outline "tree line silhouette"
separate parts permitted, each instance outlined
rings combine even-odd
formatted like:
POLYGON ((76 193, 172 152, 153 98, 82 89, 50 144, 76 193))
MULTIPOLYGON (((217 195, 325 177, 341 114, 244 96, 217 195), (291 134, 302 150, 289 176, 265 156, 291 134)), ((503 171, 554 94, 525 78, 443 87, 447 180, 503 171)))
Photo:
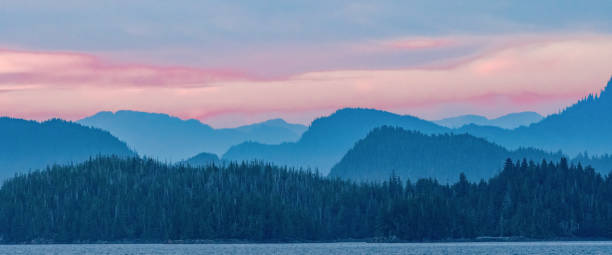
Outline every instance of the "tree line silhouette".
POLYGON ((353 238, 361 239, 376 238, 420 241, 471 238, 482 236, 521 236, 535 238, 580 237, 612 237, 612 178, 595 172, 592 168, 569 164, 565 158, 555 162, 506 161, 503 171, 487 181, 471 182, 461 173, 457 183, 443 185, 432 179, 402 180, 393 173, 385 182, 356 182, 324 177, 313 171, 275 166, 259 162, 250 162, 194 167, 187 165, 169 165, 150 159, 111 157, 97 157, 78 165, 52 166, 44 170, 18 175, 4 183, 0 190, 0 237, 3 242, 14 243, 42 240, 53 242, 141 240, 156 241, 187 239, 236 239, 256 241, 326 241, 353 238))

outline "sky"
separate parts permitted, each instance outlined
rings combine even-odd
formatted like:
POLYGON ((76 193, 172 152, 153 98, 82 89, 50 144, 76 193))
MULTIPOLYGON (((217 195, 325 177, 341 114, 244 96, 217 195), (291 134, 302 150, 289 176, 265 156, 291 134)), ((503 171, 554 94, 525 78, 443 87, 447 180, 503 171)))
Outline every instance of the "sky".
POLYGON ((467 114, 477 114, 493 117, 520 111, 535 111, 544 115, 557 112, 580 98, 603 89, 612 73, 612 1, 566 1, 562 0, 522 1, 409 1, 352 1, 330 0, 290 1, 211 1, 201 0, 163 1, 159 0, 103 1, 0 0, 0 116, 42 120, 56 117, 75 120, 103 111, 132 110, 166 113, 183 118, 194 118, 216 127, 230 127, 280 117, 288 121, 307 124, 314 119, 344 107, 374 108, 431 119, 467 114))

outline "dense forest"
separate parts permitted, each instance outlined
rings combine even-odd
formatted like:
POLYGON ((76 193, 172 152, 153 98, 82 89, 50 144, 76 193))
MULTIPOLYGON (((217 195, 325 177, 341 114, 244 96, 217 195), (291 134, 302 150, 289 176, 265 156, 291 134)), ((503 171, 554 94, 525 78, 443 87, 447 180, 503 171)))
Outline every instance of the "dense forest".
MULTIPOLYGON (((415 131, 410 131, 395 127, 384 126, 375 129, 357 143, 331 170, 329 176, 361 181, 384 180, 394 171, 398 176, 415 180, 423 178, 433 178, 442 183, 455 183, 458 179, 457 172, 463 172, 469 180, 475 181, 491 178, 503 168, 503 163, 506 158, 512 158, 532 160, 536 162, 547 160, 559 161, 564 156, 561 152, 549 153, 539 149, 525 148, 510 150, 481 138, 466 134, 438 134, 428 135, 415 131)), ((612 170, 612 159, 609 155, 591 156, 584 152, 570 161, 576 164, 590 165, 600 173, 607 174, 612 170)))
POLYGON ((257 241, 311 240, 318 241, 351 238, 377 238, 408 240, 433 240, 490 236, 520 236, 536 238, 575 237, 612 237, 612 178, 602 176, 589 167, 569 165, 565 158, 556 163, 544 161, 540 163, 506 160, 503 171, 488 181, 470 182, 461 174, 458 183, 444 186, 432 179, 407 180, 391 175, 385 182, 357 183, 325 177, 307 170, 295 170, 256 162, 196 168, 184 165, 168 165, 154 160, 137 158, 99 157, 77 165, 55 166, 15 177, 5 182, 0 191, 0 238, 7 243, 37 240, 61 242, 108 240, 145 240, 156 241, 186 239, 239 239, 257 241))

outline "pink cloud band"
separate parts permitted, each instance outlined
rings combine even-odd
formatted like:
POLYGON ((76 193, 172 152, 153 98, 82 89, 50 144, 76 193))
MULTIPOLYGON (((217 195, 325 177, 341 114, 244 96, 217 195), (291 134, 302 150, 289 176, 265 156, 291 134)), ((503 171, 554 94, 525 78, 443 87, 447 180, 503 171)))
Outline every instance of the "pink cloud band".
POLYGON ((386 41, 382 44, 385 46, 393 49, 408 50, 413 50, 432 49, 452 46, 457 44, 457 42, 452 40, 448 38, 411 38, 407 39, 402 39, 386 41))
MULTIPOLYGON (((77 118, 103 110, 128 109, 167 113, 186 118, 199 118, 209 123, 228 126, 269 118, 272 112, 292 121, 307 122, 319 115, 340 107, 373 107, 431 118, 436 118, 459 113, 475 113, 495 115, 521 110, 533 110, 545 114, 557 111, 560 107, 588 94, 599 92, 612 73, 612 36, 594 35, 531 37, 519 40, 515 39, 492 38, 494 45, 485 48, 477 54, 449 60, 436 66, 423 66, 389 69, 349 69, 308 72, 277 79, 261 79, 237 71, 131 64, 118 64, 85 54, 36 52, 0 50, 0 115, 41 119, 52 117, 77 118), (241 116, 230 122, 226 116, 241 116)), ((466 38, 403 40, 403 44, 390 46, 413 50, 441 47, 454 47, 457 42, 465 42, 466 38)), ((467 38, 473 41, 482 41, 484 38, 467 38)))
POLYGON ((43 84, 47 85, 58 84, 69 86, 185 86, 200 86, 222 80, 246 80, 255 78, 239 71, 229 70, 202 69, 186 67, 175 67, 138 64, 120 64, 106 61, 88 54, 36 52, 0 50, 0 83, 23 84, 43 84))

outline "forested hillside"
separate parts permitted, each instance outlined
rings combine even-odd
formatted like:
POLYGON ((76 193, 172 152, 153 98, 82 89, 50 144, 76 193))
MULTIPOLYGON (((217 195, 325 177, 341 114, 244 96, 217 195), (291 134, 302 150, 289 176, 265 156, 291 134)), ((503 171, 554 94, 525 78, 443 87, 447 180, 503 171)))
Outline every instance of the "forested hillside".
MULTIPOLYGON (((361 181, 385 180, 392 172, 403 178, 408 178, 414 180, 422 178, 433 178, 443 183, 458 181, 457 173, 464 172, 469 180, 477 181, 490 178, 500 171, 506 158, 523 158, 536 161, 547 160, 557 161, 566 156, 560 152, 552 153, 537 149, 529 148, 521 148, 514 150, 510 150, 481 138, 478 138, 468 134, 451 134, 427 135, 414 131, 410 131, 399 128, 385 126, 374 130, 365 138, 359 141, 355 145, 330 172, 329 176, 361 181)), ((574 164, 592 165, 597 172, 608 174, 612 169, 612 157, 608 155, 590 156, 586 154, 580 154, 570 161, 574 164)))
POLYGON ((308 171, 299 171, 258 163, 231 164, 221 168, 214 166, 199 168, 166 165, 153 160, 134 158, 101 157, 73 166, 58 166, 10 179, 0 190, 0 240, 5 242, 44 241, 64 242, 106 240, 141 240, 158 241, 182 239, 238 239, 258 241, 291 240, 313 241, 380 237, 386 240, 435 240, 484 236, 520 236, 536 238, 579 237, 612 238, 612 178, 599 175, 591 167, 571 166, 563 159, 558 163, 506 162, 503 172, 486 182, 471 183, 463 175, 454 185, 441 185, 427 178, 412 183, 393 175, 384 183, 357 184, 337 179, 326 178, 308 171))
POLYGON ((78 124, 57 119, 41 122, 31 121, 4 117, 0 117, 0 180, 10 177, 16 172, 26 172, 32 169, 38 169, 54 163, 63 164, 73 162, 77 163, 98 155, 114 155, 131 156, 135 155, 126 144, 114 137, 106 131, 82 126, 78 124))
POLYGON ((587 153, 580 153, 570 161, 574 164, 590 165, 592 167, 598 172, 602 174, 610 174, 612 171, 612 155, 608 154, 599 155, 591 156, 587 153))
POLYGON ((356 144, 332 169, 329 175, 357 181, 379 181, 387 179, 393 172, 404 179, 417 180, 423 178, 433 178, 443 183, 452 183, 458 181, 458 173, 464 172, 468 179, 474 181, 491 178, 502 169, 505 158, 524 158, 538 162, 545 159, 557 161, 564 156, 559 153, 552 154, 540 150, 527 148, 511 151, 483 139, 466 134, 451 134, 427 135, 414 131, 408 131, 400 128, 385 126, 374 130, 356 144))

